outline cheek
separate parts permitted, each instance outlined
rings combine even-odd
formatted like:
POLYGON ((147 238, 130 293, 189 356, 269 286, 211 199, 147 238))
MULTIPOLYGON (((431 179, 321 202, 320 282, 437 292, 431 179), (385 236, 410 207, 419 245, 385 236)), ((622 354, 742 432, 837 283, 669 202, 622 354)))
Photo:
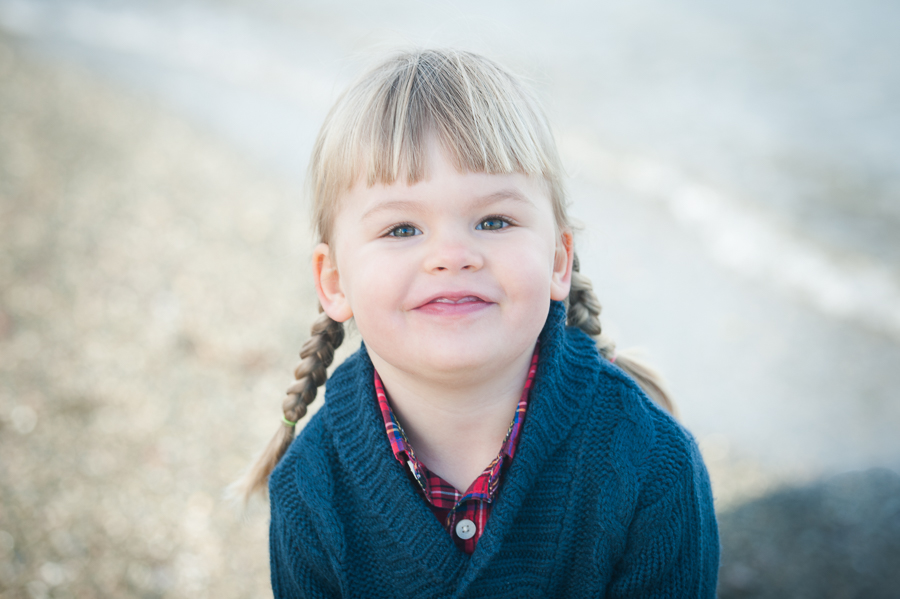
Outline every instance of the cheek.
POLYGON ((345 291, 358 324, 383 317, 385 312, 396 308, 401 302, 408 284, 408 269, 398 257, 384 256, 382 252, 360 252, 353 257, 351 268, 347 272, 345 291))
POLYGON ((501 270, 500 275, 514 281, 518 281, 520 286, 531 289, 539 289, 543 286, 549 286, 555 257, 554 248, 550 248, 543 238, 531 238, 525 242, 509 248, 504 251, 502 257, 502 264, 497 264, 501 270))

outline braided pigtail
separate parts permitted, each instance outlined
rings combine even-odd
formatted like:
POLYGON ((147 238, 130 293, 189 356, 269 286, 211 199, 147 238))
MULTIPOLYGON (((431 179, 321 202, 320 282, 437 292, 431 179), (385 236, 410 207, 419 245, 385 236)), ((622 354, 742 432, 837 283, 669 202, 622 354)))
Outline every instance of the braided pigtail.
POLYGON ((300 352, 300 361, 294 371, 295 382, 287 389, 287 395, 283 403, 283 422, 276 433, 258 459, 240 480, 236 481, 233 486, 235 493, 246 502, 257 492, 265 494, 269 476, 287 450, 294 438, 296 424, 303 418, 307 411, 307 407, 315 400, 318 388, 327 380, 327 369, 334 359, 335 350, 342 343, 344 336, 343 324, 332 320, 319 306, 320 314, 311 327, 311 337, 303 346, 300 352))
POLYGON ((567 321, 568 326, 576 326, 593 338, 602 357, 614 363, 634 379, 649 397, 673 416, 678 417, 675 405, 659 373, 639 358, 631 350, 616 354, 616 344, 611 338, 603 334, 599 316, 602 309, 589 278, 580 272, 579 261, 576 254, 574 261, 571 288, 568 300, 567 321))

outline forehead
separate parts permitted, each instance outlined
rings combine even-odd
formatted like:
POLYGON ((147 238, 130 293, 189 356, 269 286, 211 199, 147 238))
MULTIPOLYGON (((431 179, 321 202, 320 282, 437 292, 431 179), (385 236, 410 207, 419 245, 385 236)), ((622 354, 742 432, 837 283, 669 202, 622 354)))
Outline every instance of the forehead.
POLYGON ((461 172, 446 163, 441 165, 432 165, 424 179, 411 184, 403 179, 390 184, 378 183, 371 185, 360 179, 341 199, 338 220, 349 219, 363 221, 374 221, 392 217, 399 214, 424 215, 436 213, 462 213, 485 211, 501 206, 505 209, 530 212, 545 212, 548 218, 554 218, 547 186, 543 179, 527 176, 519 173, 505 174, 493 174, 461 172))
POLYGON ((399 200, 414 200, 426 192, 449 199, 466 200, 476 203, 487 203, 505 200, 537 203, 542 196, 550 196, 543 178, 517 173, 490 174, 470 171, 459 165, 450 152, 446 151, 435 137, 431 135, 426 146, 420 179, 411 183, 404 175, 391 184, 379 183, 369 184, 360 176, 347 195, 364 197, 368 203, 381 203, 399 200))

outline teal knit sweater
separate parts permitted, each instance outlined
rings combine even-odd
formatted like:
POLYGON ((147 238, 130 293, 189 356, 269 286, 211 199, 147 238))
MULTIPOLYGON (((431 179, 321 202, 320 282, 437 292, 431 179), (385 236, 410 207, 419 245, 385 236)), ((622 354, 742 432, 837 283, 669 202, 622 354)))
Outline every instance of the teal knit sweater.
POLYGON ((517 453, 505 477, 486 529, 471 557, 458 550, 392 455, 375 399, 372 366, 364 346, 337 369, 328 382, 324 406, 303 429, 271 477, 270 560, 274 597, 422 597, 614 597, 714 597, 719 555, 718 537, 708 475, 691 435, 655 406, 621 370, 601 359, 592 340, 579 330, 565 327, 565 306, 553 301, 541 338, 539 364, 517 453))

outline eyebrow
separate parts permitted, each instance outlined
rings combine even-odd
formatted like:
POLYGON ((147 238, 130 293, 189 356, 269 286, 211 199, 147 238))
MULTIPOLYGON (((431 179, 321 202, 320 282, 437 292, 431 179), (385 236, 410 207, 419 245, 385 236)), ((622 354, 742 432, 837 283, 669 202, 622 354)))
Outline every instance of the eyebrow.
MULTIPOLYGON (((500 190, 475 199, 470 206, 476 209, 482 208, 501 201, 510 200, 527 204, 534 205, 531 199, 516 189, 509 188, 500 190)), ((361 218, 366 219, 379 212, 391 210, 417 210, 421 209, 419 202, 408 200, 390 200, 373 206, 364 213, 361 218)))

